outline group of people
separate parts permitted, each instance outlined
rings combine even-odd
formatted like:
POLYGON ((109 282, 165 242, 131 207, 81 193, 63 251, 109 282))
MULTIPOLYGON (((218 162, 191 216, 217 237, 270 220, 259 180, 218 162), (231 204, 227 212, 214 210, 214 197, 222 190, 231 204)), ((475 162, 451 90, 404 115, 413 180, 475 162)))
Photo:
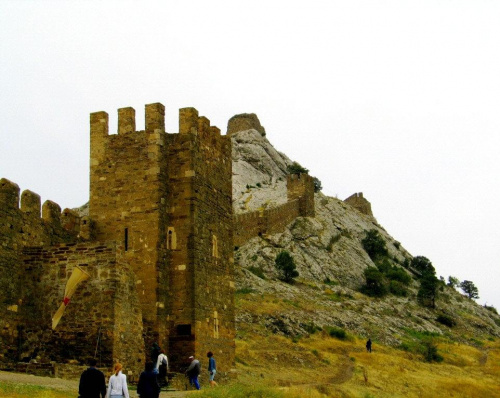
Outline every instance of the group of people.
MULTIPOLYGON (((106 386, 104 374, 96 368, 97 361, 94 359, 89 360, 89 368, 84 371, 80 377, 79 392, 79 398, 129 398, 129 394, 125 375, 121 371, 123 366, 119 363, 115 364, 113 375, 109 379, 108 389, 106 386)), ((145 397, 149 397, 146 394, 145 397)))
MULTIPOLYGON (((84 371, 80 377, 79 392, 79 398, 129 398, 129 394, 126 377, 122 372, 122 365, 119 363, 115 364, 113 375, 109 378, 109 382, 106 388, 104 373, 96 368, 97 361, 94 359, 89 360, 89 368, 84 371)), ((166 379, 168 370, 168 358, 155 342, 151 354, 152 362, 146 362, 145 369, 141 374, 137 386, 137 394, 142 398, 158 398, 160 393, 161 387, 168 384, 166 379)), ((191 385, 199 391, 200 387, 198 377, 201 372, 201 363, 191 355, 189 358, 190 363, 185 373, 188 378, 191 385)), ((207 354, 209 361, 208 366, 210 387, 217 385, 214 379, 216 372, 216 363, 212 353, 210 350, 207 354)))

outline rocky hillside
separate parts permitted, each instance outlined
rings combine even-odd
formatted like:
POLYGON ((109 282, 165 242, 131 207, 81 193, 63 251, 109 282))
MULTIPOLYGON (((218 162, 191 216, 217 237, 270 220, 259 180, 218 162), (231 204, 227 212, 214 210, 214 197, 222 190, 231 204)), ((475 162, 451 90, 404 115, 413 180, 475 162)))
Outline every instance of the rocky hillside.
MULTIPOLYGON (((314 218, 298 218, 282 233, 254 238, 235 251, 238 294, 249 298, 238 302, 254 303, 237 307, 237 324, 242 328, 252 324, 264 331, 291 336, 307 335, 316 327, 335 326, 362 337, 368 337, 392 345, 401 345, 412 331, 451 336, 454 340, 469 341, 490 336, 500 336, 500 318, 495 312, 480 306, 454 289, 443 284, 434 309, 423 307, 417 303, 418 279, 401 264, 413 257, 373 217, 362 214, 341 200, 315 193, 316 214, 314 218), (376 229, 385 241, 391 262, 412 276, 407 297, 388 295, 380 300, 366 296, 358 291, 365 282, 364 271, 367 267, 375 266, 361 244, 367 230, 376 229), (295 284, 288 284, 279 280, 274 264, 276 256, 285 249, 294 257, 299 275, 295 284), (438 315, 445 315, 457 323, 451 328, 437 321, 438 315)), ((273 147, 262 131, 252 128, 237 132, 231 131, 233 146, 233 203, 235 214, 286 203, 286 170, 291 160, 273 147)))

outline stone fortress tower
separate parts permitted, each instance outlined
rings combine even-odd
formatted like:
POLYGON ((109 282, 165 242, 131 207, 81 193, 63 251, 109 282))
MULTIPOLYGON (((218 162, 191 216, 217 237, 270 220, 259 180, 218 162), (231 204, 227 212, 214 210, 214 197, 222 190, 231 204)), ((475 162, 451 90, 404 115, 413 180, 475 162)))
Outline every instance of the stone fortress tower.
POLYGON ((209 349, 217 354, 220 371, 229 371, 234 365, 234 284, 231 170, 231 141, 193 108, 180 109, 178 134, 166 134, 164 124, 165 110, 161 103, 145 105, 145 131, 136 131, 134 108, 118 109, 118 134, 108 134, 108 113, 98 112, 90 114, 90 189, 89 216, 81 219, 67 208, 62 214, 59 206, 47 201, 40 219, 40 196, 24 191, 19 209, 19 187, 4 178, 0 184, 0 218, 5 226, 0 231, 0 284, 7 290, 2 294, 0 332, 3 347, 0 351, 0 363, 39 356, 58 362, 66 362, 70 359, 84 361, 96 355, 100 357, 102 366, 110 366, 119 359, 129 370, 138 371, 142 369, 152 343, 157 341, 169 356, 171 369, 178 370, 191 354, 202 358, 209 349), (77 290, 57 328, 52 332, 50 319, 64 297, 65 283, 77 265, 91 276, 77 290))
POLYGON ((228 368, 234 360, 234 290, 232 253, 231 142, 193 108, 180 109, 178 134, 166 134, 164 126, 164 105, 156 103, 145 106, 145 131, 135 131, 135 111, 131 108, 118 109, 118 135, 108 135, 108 116, 105 112, 91 113, 91 152, 89 217, 94 223, 95 239, 99 241, 114 241, 123 248, 124 255, 136 275, 136 287, 141 306, 146 347, 156 340, 166 349, 174 365, 184 363, 189 352, 201 356, 208 350, 216 351, 228 368))
POLYGON ((21 193, 16 184, 4 178, 0 182, 0 368, 26 366, 20 370, 75 378, 90 358, 98 357, 99 366, 111 368, 115 361, 120 361, 131 375, 137 375, 143 368, 153 342, 158 342, 168 355, 171 370, 181 370, 191 354, 203 360, 208 350, 216 353, 219 372, 229 372, 235 365, 234 248, 255 237, 282 232, 296 217, 315 217, 313 178, 306 174, 287 176, 287 202, 274 208, 233 215, 232 198, 232 135, 243 129, 256 128, 262 133, 264 129, 254 114, 235 115, 229 122, 228 133, 224 136, 192 107, 179 110, 179 133, 171 134, 165 131, 165 107, 159 103, 145 105, 145 130, 136 132, 135 111, 132 107, 118 109, 118 134, 109 134, 109 116, 105 111, 90 114, 90 186, 89 215, 81 217, 73 210, 60 208, 56 203, 47 200, 42 206, 39 195, 27 190, 21 193), (77 267, 88 274, 88 279, 80 284, 71 299, 65 296, 66 284, 77 267), (52 317, 62 301, 68 306, 56 329, 52 330, 52 317))

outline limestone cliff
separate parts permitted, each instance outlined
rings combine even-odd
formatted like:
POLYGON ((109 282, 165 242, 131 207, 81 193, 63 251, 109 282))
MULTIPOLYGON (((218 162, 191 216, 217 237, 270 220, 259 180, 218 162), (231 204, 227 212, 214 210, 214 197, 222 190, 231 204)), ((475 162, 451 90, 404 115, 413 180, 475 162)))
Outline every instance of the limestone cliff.
MULTIPOLYGON (((316 217, 300 217, 288 225, 284 232, 254 238, 235 250, 235 260, 237 275, 237 287, 240 291, 255 295, 256 302, 266 294, 300 304, 287 311, 270 311, 266 313, 237 307, 237 320, 240 326, 252 323, 262 325, 269 331, 293 336, 307 334, 307 325, 335 325, 362 336, 370 336, 390 344, 401 344, 401 336, 409 329, 442 334, 448 332, 463 340, 464 336, 489 335, 500 336, 500 317, 475 303, 450 287, 443 286, 436 308, 432 310, 418 305, 416 297, 419 284, 414 278, 409 287, 410 293, 406 298, 390 295, 383 299, 373 299, 360 293, 359 288, 365 283, 364 270, 374 264, 363 248, 361 242, 367 230, 376 229, 384 239, 389 252, 389 257, 399 264, 413 257, 371 215, 371 209, 365 213, 341 200, 316 193, 315 197, 316 217), (290 285, 278 280, 274 264, 275 257, 284 249, 292 254, 300 275, 296 284, 290 285), (453 330, 436 321, 438 315, 444 313, 458 321, 453 330)), ((235 213, 276 206, 286 202, 286 167, 293 162, 286 156, 278 152, 263 134, 254 128, 238 131, 235 126, 248 126, 234 121, 231 133, 233 147, 233 206, 235 213)))

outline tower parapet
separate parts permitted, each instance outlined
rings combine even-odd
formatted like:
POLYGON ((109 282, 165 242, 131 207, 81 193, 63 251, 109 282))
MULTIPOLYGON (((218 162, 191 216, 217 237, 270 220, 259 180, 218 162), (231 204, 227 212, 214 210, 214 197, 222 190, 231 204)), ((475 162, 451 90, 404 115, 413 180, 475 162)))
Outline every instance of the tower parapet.
POLYGON ((299 199, 300 216, 307 217, 315 217, 314 188, 314 181, 312 177, 304 173, 299 174, 289 174, 287 177, 287 197, 289 202, 295 199, 299 199))
POLYGON ((373 214, 371 208, 371 203, 366 199, 364 197, 362 192, 358 192, 360 193, 355 193, 343 201, 346 203, 350 205, 361 213, 369 216, 373 217, 373 214))
POLYGON ((256 114, 252 113, 249 114, 246 113, 233 116, 228 122, 227 131, 227 135, 231 136, 237 132, 252 129, 254 129, 264 136, 265 134, 265 128, 261 125, 259 120, 256 114))

